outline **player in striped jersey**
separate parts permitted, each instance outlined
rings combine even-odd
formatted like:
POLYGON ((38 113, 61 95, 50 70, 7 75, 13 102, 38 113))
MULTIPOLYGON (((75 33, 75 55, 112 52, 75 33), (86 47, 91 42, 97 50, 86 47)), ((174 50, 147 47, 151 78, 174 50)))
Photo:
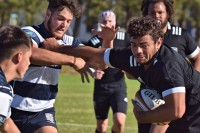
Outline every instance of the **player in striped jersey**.
POLYGON ((30 39, 20 28, 12 26, 2 26, 0 30, 0 132, 3 133, 20 133, 20 131, 19 130, 10 117, 11 113, 11 103, 13 100, 13 89, 11 85, 8 82, 15 79, 19 79, 23 77, 30 63, 30 58, 32 51, 32 44, 30 39))
POLYGON ((58 90, 58 86, 59 74, 61 70, 61 65, 71 65, 78 71, 82 74, 82 77, 87 76, 87 72, 90 68, 84 67, 85 63, 81 58, 77 58, 64 54, 60 54, 58 51, 56 52, 40 48, 44 45, 43 44, 48 42, 48 44, 51 39, 51 43, 55 43, 59 45, 71 45, 75 46, 82 45, 79 40, 71 36, 65 34, 70 24, 74 17, 79 17, 81 14, 81 7, 76 0, 71 1, 67 0, 49 0, 49 3, 45 18, 43 23, 39 25, 35 26, 26 26, 21 28, 32 38, 33 45, 34 43, 33 53, 31 57, 31 64, 25 75, 23 79, 19 80, 15 80, 13 84, 14 91, 15 93, 14 100, 12 104, 12 113, 11 117, 22 133, 45 133, 49 132, 54 133, 58 133, 55 118, 55 113, 54 106, 55 100, 58 90))
MULTIPOLYGON (((164 34, 164 44, 169 46, 184 57, 185 58, 189 59, 194 66, 197 71, 200 71, 200 53, 199 55, 200 50, 198 45, 188 32, 184 29, 182 27, 176 26, 172 24, 173 20, 174 9, 173 4, 173 0, 143 0, 141 8, 143 16, 150 16, 160 22, 162 26, 162 30, 164 34)), ((150 125, 151 124, 139 124, 138 126, 139 130, 139 133, 141 133, 148 132, 150 125)), ((152 131, 153 131, 155 127, 156 126, 152 127, 152 131)), ((159 128, 159 126, 156 127, 159 128)), ((163 128, 163 126, 160 127, 163 128)), ((157 131, 160 132, 162 131, 157 131)))
MULTIPOLYGON (((108 125, 108 117, 109 109, 111 108, 113 112, 113 125, 111 129, 113 133, 122 133, 124 130, 126 117, 127 109, 127 98, 126 85, 124 77, 124 74, 122 70, 115 68, 106 68, 108 69, 100 70, 96 70, 95 73, 94 91, 93 94, 94 109, 96 117, 97 125, 96 129, 96 133, 105 133, 107 129, 108 125)), ((110 10, 104 10, 106 11, 102 11, 99 15, 99 24, 103 24, 116 27, 116 16, 114 12, 110 10)), ((116 38, 114 40, 114 47, 117 48, 122 48, 130 46, 126 33, 122 31, 118 31, 116 34, 116 38)), ((89 40, 87 44, 84 45, 89 46, 96 48, 100 48, 105 46, 102 46, 102 39, 100 36, 96 35, 89 40)))

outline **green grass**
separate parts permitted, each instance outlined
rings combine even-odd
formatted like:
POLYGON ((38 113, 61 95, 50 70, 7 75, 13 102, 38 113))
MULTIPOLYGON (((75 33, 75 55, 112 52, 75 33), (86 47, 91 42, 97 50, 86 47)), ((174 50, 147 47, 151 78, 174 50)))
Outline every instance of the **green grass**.
MULTIPOLYGON (((93 80, 91 77, 90 82, 91 83, 82 83, 81 80, 80 75, 76 73, 72 72, 65 71, 60 75, 59 86, 59 90, 55 105, 56 111, 56 118, 58 126, 59 133, 94 133, 96 125, 96 122, 93 107, 93 102, 92 98, 93 94, 93 80)), ((128 109, 127 116, 126 125, 124 133, 137 133, 137 124, 134 116, 132 110, 133 107, 131 102, 131 98, 133 98, 135 94, 135 91, 139 88, 139 84, 138 82, 134 80, 130 80, 126 79, 128 90, 128 109)), ((110 133, 110 127, 112 124, 112 112, 110 109, 109 120, 109 127, 106 133, 110 133)))

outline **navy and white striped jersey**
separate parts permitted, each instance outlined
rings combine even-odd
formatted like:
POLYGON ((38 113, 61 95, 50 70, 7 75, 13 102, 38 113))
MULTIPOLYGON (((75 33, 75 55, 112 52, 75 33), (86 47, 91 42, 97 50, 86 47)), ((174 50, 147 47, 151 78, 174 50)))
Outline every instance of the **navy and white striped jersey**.
MULTIPOLYGON (((13 84, 14 94, 14 99, 12 105, 12 107, 20 110, 34 112, 38 112, 43 110, 49 108, 53 107, 58 90, 58 84, 59 76, 61 69, 61 65, 41 66, 30 64, 29 68, 25 74, 24 78, 20 80, 16 80, 13 84)), ((42 25, 34 26, 27 26, 22 28, 32 39, 37 45, 39 47, 41 47, 42 43, 43 42, 45 38, 47 38, 51 37, 47 30, 45 29, 44 24, 40 24, 42 25)), ((65 35, 64 35, 63 39, 59 40, 58 41, 59 44, 68 45, 75 45, 73 46, 81 45, 80 41, 71 36, 65 35)))
POLYGON ((6 78, 1 68, 0 69, 0 126, 3 125, 3 124, 7 118, 9 118, 11 114, 11 103, 13 99, 13 90, 10 84, 8 82, 7 84, 6 78))
MULTIPOLYGON (((118 81, 124 77, 124 73, 120 70, 116 68, 108 68, 103 71, 105 72, 102 78, 100 79, 102 80, 95 80, 95 82, 111 82, 118 81)), ((116 48, 125 48, 130 46, 130 42, 127 34, 125 33, 127 32, 119 31, 116 34, 116 36, 114 40, 113 47, 116 48)), ((101 48, 102 46, 102 40, 103 42, 102 38, 101 38, 97 35, 96 35, 89 39, 91 40, 87 41, 89 42, 84 45, 89 46, 96 48, 101 48)))
POLYGON ((170 25, 170 23, 168 23, 168 29, 165 35, 164 36, 164 43, 172 48, 184 57, 190 58, 189 59, 194 57, 198 54, 200 50, 198 45, 192 37, 186 30, 174 25, 170 25))
POLYGON ((186 109, 185 113, 182 118, 172 121, 167 131, 172 132, 179 132, 183 131, 189 133, 200 132, 200 79, 200 74, 193 68, 191 64, 179 54, 173 50, 169 46, 162 45, 154 60, 154 63, 146 70, 144 70, 143 65, 138 65, 134 57, 129 55, 132 49, 125 49, 121 50, 117 49, 107 49, 104 54, 104 61, 107 65, 122 69, 129 73, 138 79, 138 81, 142 83, 146 87, 155 89, 164 97, 170 94, 181 92, 186 93, 186 109))

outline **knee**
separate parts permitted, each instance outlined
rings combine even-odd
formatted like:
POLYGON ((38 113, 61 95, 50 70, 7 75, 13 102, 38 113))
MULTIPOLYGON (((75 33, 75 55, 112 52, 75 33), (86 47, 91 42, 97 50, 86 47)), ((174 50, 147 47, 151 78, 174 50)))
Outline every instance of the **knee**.
POLYGON ((112 133, 123 133, 125 125, 125 122, 118 122, 114 124, 112 128, 112 133))
POLYGON ((107 129, 108 124, 108 120, 107 119, 105 120, 98 120, 97 123, 97 127, 96 131, 99 131, 95 133, 105 133, 107 129))
POLYGON ((125 125, 125 119, 119 119, 115 121, 114 122, 112 129, 112 133, 123 133, 125 125))

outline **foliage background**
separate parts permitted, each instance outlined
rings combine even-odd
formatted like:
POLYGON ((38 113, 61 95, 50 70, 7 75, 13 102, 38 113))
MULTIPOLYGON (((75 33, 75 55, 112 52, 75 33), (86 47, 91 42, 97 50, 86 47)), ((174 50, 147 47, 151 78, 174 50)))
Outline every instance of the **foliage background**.
MULTIPOLYGON (((98 18, 98 14, 103 10, 108 10, 110 9, 116 12, 117 16, 118 24, 122 27, 126 27, 126 25, 129 19, 136 16, 140 16, 141 14, 140 8, 141 2, 143 0, 79 0, 83 8, 83 13, 86 18, 84 22, 86 24, 89 31, 96 22, 97 22, 98 18)), ((10 16, 12 13, 16 13, 19 17, 18 18, 18 24, 19 26, 37 24, 42 21, 47 5, 47 0, 0 0, 0 24, 8 24, 10 16)), ((175 12, 176 13, 174 18, 175 22, 189 30, 190 30, 192 26, 196 28, 196 38, 195 38, 198 42, 200 41, 199 36, 200 38, 200 16, 199 18, 200 10, 200 0, 174 0, 175 12)), ((81 24, 80 18, 75 20, 74 35, 74 36, 78 36, 79 29, 80 22, 81 24)))

